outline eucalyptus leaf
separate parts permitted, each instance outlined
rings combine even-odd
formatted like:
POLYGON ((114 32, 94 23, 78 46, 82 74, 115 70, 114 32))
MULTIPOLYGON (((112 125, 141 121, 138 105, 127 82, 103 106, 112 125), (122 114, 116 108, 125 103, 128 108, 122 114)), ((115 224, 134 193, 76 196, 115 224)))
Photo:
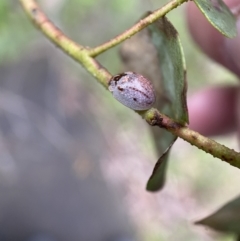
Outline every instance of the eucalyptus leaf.
MULTIPOLYGON (((184 124, 188 123, 188 114, 186 100, 186 72, 185 61, 179 37, 177 32, 173 25, 169 22, 167 18, 163 17, 156 22, 149 26, 150 33, 152 42, 157 50, 160 65, 162 85, 164 92, 163 98, 161 98, 166 100, 160 109, 160 111, 184 125, 184 124)), ((165 133, 165 136, 160 135, 156 140, 156 145, 162 149, 168 145, 167 149, 165 149, 155 167, 152 175, 147 184, 147 190, 156 191, 163 187, 161 181, 165 180, 159 176, 164 175, 164 171, 171 147, 177 138, 170 133, 165 133)))
POLYGON ((195 3, 211 24, 220 32, 227 37, 232 38, 236 36, 237 34, 236 23, 236 19, 224 2, 221 0, 194 0, 195 3))
MULTIPOLYGON (((177 32, 170 22, 164 17, 143 30, 122 44, 120 51, 121 56, 125 66, 125 70, 137 72, 149 79, 153 83, 157 97, 155 107, 163 113, 183 124, 188 123, 188 116, 186 100, 185 63, 182 50, 177 32)), ((155 140, 156 148, 160 157, 156 164, 152 174, 147 184, 147 190, 152 191, 156 191, 164 186, 168 158, 171 147, 177 138, 177 137, 173 135, 165 130, 158 127, 151 127, 155 140)))
POLYGON ((178 137, 173 136, 172 141, 172 142, 165 152, 162 154, 156 164, 147 184, 147 190, 152 191, 156 191, 163 188, 165 182, 167 166, 168 162, 167 162, 169 157, 170 151, 171 148, 177 138, 178 137))
POLYGON ((182 124, 188 123, 188 114, 186 100, 186 69, 184 56, 182 48, 178 34, 174 26, 170 23, 166 17, 164 17, 149 26, 152 42, 157 50, 158 54, 158 58, 160 63, 161 77, 164 90, 164 96, 166 100, 165 105, 161 108, 161 112, 169 116, 177 121, 182 124))
POLYGON ((196 222, 196 224, 200 224, 205 225, 217 230, 227 232, 233 232, 239 235, 240 233, 240 196, 228 203, 211 215, 201 220, 196 222))

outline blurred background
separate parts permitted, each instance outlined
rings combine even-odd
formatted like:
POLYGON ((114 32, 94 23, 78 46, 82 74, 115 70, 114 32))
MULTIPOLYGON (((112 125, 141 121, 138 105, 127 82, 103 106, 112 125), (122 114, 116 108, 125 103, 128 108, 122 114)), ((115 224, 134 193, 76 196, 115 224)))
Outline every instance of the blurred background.
MULTIPOLYGON (((202 240, 211 241, 215 240, 227 241, 234 240, 234 235, 217 233, 204 227, 194 225, 193 222, 206 216, 239 194, 240 178, 238 170, 216 159, 181 140, 176 141, 170 159, 166 185, 162 192, 150 193, 145 190, 146 183, 158 158, 154 149, 154 145, 149 126, 134 112, 118 103, 78 64, 65 55, 45 38, 31 23, 26 17, 18 1, 12 0, 0 0, 0 241, 78 241, 145 241, 166 240, 171 241, 202 240)), ((157 9, 167 1, 160 0, 67 0, 43 0, 38 2, 54 23, 75 41, 87 46, 93 47, 115 36, 131 26, 147 11, 157 9)), ((188 34, 184 16, 184 6, 172 11, 168 16, 179 32, 186 57, 188 76, 189 95, 206 85, 237 84, 233 75, 210 61, 201 53, 188 34)), ((115 47, 97 58, 113 75, 121 72, 122 67, 118 53, 119 47, 115 47)), ((216 139, 222 143, 239 150, 235 133, 216 139)))

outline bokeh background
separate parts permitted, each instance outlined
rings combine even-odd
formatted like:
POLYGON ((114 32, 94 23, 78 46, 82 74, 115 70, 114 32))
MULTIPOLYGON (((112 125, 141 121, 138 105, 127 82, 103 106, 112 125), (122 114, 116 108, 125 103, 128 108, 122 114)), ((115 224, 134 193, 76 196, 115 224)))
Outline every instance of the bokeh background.
MULTIPOLYGON (((162 191, 154 194, 146 191, 145 186, 154 164, 158 159, 149 127, 138 115, 118 103, 78 64, 65 55, 45 38, 31 23, 26 17, 17 0, 0 0, 0 241, 7 241, 133 241, 153 241, 157 240, 180 241, 192 240, 197 241, 232 241, 235 237, 231 234, 220 234, 204 227, 194 225, 193 222, 206 216, 239 194, 240 178, 238 170, 180 140, 174 145, 169 164, 166 185, 162 191)), ((146 11, 158 8, 166 2, 162 0, 50 0, 44 0, 38 2, 52 21, 75 41, 90 47, 95 46, 115 36, 134 24, 146 11)), ((224 69, 206 58, 192 41, 188 33, 184 13, 184 5, 167 15, 179 32, 186 57, 188 76, 189 95, 208 85, 236 84, 236 78, 224 69)), ((122 67, 118 53, 119 47, 115 47, 97 58, 113 74, 121 72, 122 67)), ((213 138, 239 151, 236 136, 233 132, 231 135, 213 138)))

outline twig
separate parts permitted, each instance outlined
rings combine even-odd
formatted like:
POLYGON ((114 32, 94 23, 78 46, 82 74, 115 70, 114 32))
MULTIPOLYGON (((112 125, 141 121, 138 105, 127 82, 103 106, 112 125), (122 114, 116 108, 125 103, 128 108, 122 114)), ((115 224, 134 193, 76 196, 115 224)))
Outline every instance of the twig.
POLYGON ((111 77, 110 73, 99 64, 99 63, 89 56, 88 50, 84 47, 76 43, 70 39, 59 29, 52 23, 40 9, 37 4, 34 0, 20 0, 21 3, 26 12, 29 17, 33 22, 45 35, 51 41, 68 55, 75 60, 85 67, 88 72, 93 76, 98 79, 98 80, 106 89, 108 85, 108 81, 111 77))
MULTIPOLYGON (((137 24, 115 39, 112 40, 107 43, 92 50, 90 50, 76 43, 63 34, 45 15, 39 8, 34 0, 20 0, 27 14, 37 27, 56 45, 62 50, 82 65, 90 73, 106 88, 111 77, 111 75, 96 61, 90 55, 94 56, 119 43, 139 31, 158 18, 185 1, 186 0, 174 0, 166 5, 162 10, 158 10, 137 24)), ((189 128, 180 124, 168 117, 162 114, 157 110, 153 108, 144 112, 137 112, 151 125, 156 125, 167 130, 173 134, 196 146, 215 157, 219 158, 233 166, 240 168, 240 153, 226 147, 189 129, 189 128)))
POLYGON ((156 10, 150 14, 146 17, 142 19, 137 23, 129 29, 107 42, 103 44, 89 50, 89 52, 90 56, 94 57, 115 46, 129 38, 143 29, 161 17, 162 17, 172 10, 185 2, 189 1, 187 0, 174 0, 161 7, 162 8, 156 10))
POLYGON ((203 136, 197 132, 194 131, 183 125, 164 115, 157 110, 153 108, 146 112, 142 115, 147 121, 150 125, 154 126, 158 126, 167 130, 173 134, 183 139, 193 145, 217 158, 218 158, 226 162, 235 167, 240 168, 240 153, 233 150, 225 146, 218 143, 213 140, 203 136))

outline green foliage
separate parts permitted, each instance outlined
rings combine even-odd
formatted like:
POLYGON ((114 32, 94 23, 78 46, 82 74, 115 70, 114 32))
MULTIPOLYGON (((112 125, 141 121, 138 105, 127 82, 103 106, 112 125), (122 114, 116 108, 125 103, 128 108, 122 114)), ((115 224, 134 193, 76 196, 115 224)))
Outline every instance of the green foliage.
POLYGON ((155 145, 162 147, 166 145, 169 145, 167 149, 163 152, 155 165, 153 172, 151 176, 148 181, 147 186, 147 190, 150 191, 157 191, 164 187, 166 175, 167 167, 168 162, 171 148, 175 141, 176 141, 177 137, 167 132, 163 132, 165 140, 156 140, 159 142, 155 145))
POLYGON ((161 78, 162 86, 164 91, 162 94, 162 100, 165 104, 162 104, 161 112, 165 114, 178 121, 179 123, 184 124, 188 123, 188 116, 186 100, 186 70, 185 61, 179 37, 177 32, 173 25, 172 25, 165 16, 157 21, 153 24, 149 26, 151 38, 154 45, 157 51, 158 56, 160 65, 159 66, 161 74, 161 78))
MULTIPOLYGON (((171 23, 167 19, 165 16, 149 26, 150 34, 153 44, 157 51, 159 62, 159 66, 161 74, 161 81, 163 89, 161 99, 161 107, 159 106, 161 112, 183 124, 188 123, 188 115, 186 101, 186 97, 185 62, 179 37, 177 32, 171 23)), ((168 153, 172 144, 177 140, 175 136, 168 132, 165 132, 156 139, 156 144, 163 154, 158 161, 154 169, 153 173, 148 182, 147 187, 148 190, 155 191, 159 189, 163 186, 165 168, 168 157, 168 153)))
POLYGON ((195 3, 205 16, 210 23, 219 31, 224 35, 227 37, 231 38, 236 36, 237 32, 236 25, 236 20, 234 16, 229 9, 222 0, 194 0, 195 3))
POLYGON ((239 235, 240 235, 240 197, 237 197, 237 198, 223 206, 223 207, 211 215, 195 223, 206 225, 217 230, 227 232, 233 232, 239 235))

